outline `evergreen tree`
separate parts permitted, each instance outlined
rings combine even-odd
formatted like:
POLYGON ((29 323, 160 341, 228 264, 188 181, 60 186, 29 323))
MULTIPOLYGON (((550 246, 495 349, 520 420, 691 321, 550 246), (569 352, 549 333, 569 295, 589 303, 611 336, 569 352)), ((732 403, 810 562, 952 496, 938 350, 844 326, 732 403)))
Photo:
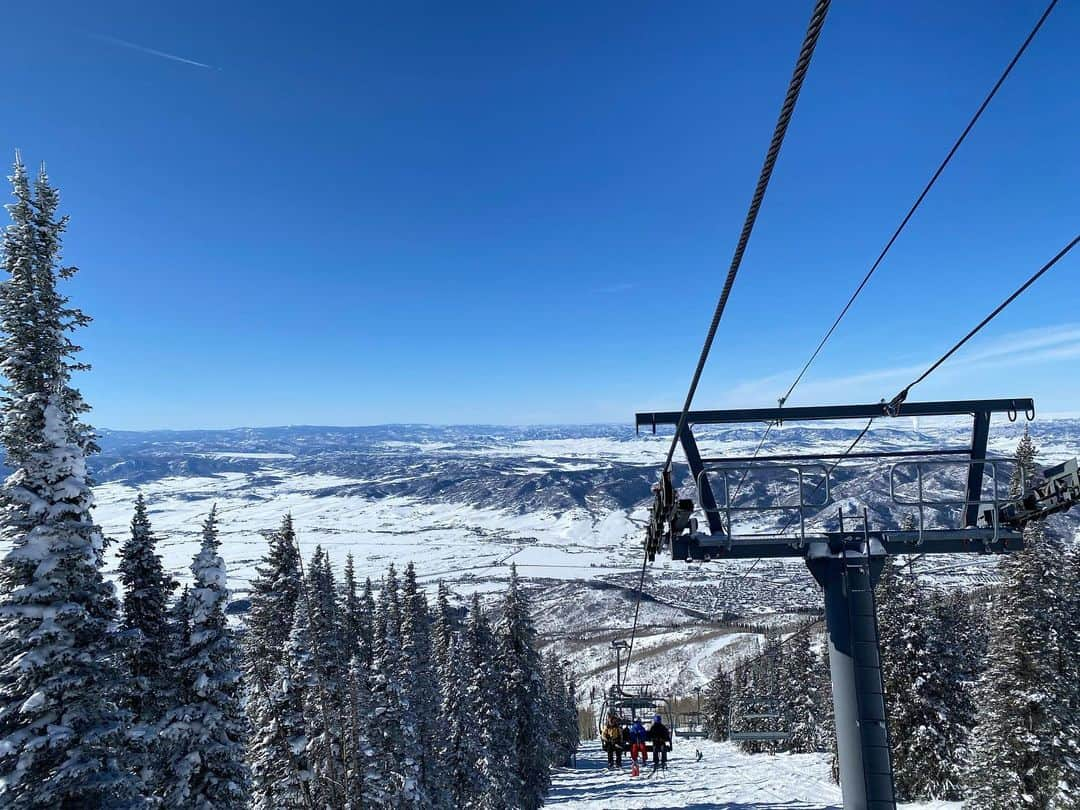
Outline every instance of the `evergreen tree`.
POLYGON ((291 514, 285 514, 279 529, 267 534, 267 550, 250 585, 250 607, 245 618, 246 630, 244 641, 245 665, 249 676, 248 683, 249 689, 256 690, 261 681, 269 682, 278 663, 282 660, 291 626, 293 613, 301 593, 300 568, 294 527, 291 514))
POLYGON ((785 653, 781 661, 779 694, 786 731, 791 735, 785 748, 794 753, 809 753, 821 750, 823 742, 821 727, 824 714, 820 702, 820 665, 811 648, 810 637, 807 632, 800 630, 785 643, 785 653))
POLYGON ((546 697, 528 597, 518 577, 515 566, 511 565, 510 577, 502 608, 502 614, 496 630, 498 642, 498 663, 504 691, 503 709, 510 724, 507 749, 514 788, 518 797, 517 805, 523 810, 534 810, 541 806, 550 784, 550 775, 543 746, 546 697))
POLYGON ((297 756, 290 746, 297 731, 285 718, 299 709, 291 689, 291 671, 286 660, 288 638, 301 588, 297 548, 291 515, 286 514, 278 530, 266 534, 268 548, 250 585, 250 607, 246 616, 247 631, 243 643, 247 712, 252 728, 247 755, 252 777, 252 801, 256 810, 270 810, 275 807, 303 806, 296 774, 297 756))
POLYGON ((201 547, 191 565, 194 585, 189 591, 187 608, 190 613, 189 640, 179 667, 181 705, 169 712, 163 736, 173 745, 171 779, 165 798, 168 807, 180 810, 239 810, 248 806, 248 771, 244 761, 245 727, 241 706, 239 659, 233 635, 227 624, 224 610, 228 597, 225 566, 219 554, 220 543, 214 506, 203 524, 201 547))
POLYGON ((67 334, 90 320, 57 291, 56 279, 71 277, 75 269, 59 266, 61 237, 67 220, 56 216, 59 199, 42 168, 32 198, 25 169, 18 158, 11 178, 15 202, 7 206, 12 221, 3 235, 3 270, 8 274, 0 289, 0 374, 3 378, 0 436, 10 474, 0 489, 0 540, 10 548, 0 564, 0 805, 12 808, 114 808, 136 803, 138 784, 117 757, 123 751, 124 717, 116 708, 122 695, 115 640, 110 631, 118 610, 114 590, 101 576, 103 537, 91 517, 92 500, 85 464, 86 453, 94 450, 92 432, 79 419, 87 408, 70 382, 70 373, 85 367, 73 359, 78 350, 67 334))
POLYGON ((1062 790, 1057 801, 1062 810, 1076 810, 1080 805, 1080 621, 1075 620, 1080 614, 1080 547, 1074 545, 1068 559, 1067 591, 1062 606, 1066 621, 1062 643, 1064 655, 1062 670, 1064 683, 1067 689, 1068 712, 1064 740, 1065 770, 1062 790))
POLYGON ((358 654, 362 665, 370 672, 374 662, 375 615, 376 611, 371 579, 366 577, 363 591, 359 603, 359 616, 358 627, 359 633, 358 654))
POLYGON ((123 667, 125 688, 124 703, 134 723, 130 730, 132 766, 138 768, 146 793, 158 796, 164 788, 158 773, 165 752, 158 733, 166 711, 175 704, 177 696, 169 660, 172 638, 169 616, 169 598, 177 583, 164 571, 160 556, 155 553, 156 540, 148 517, 144 498, 140 493, 137 497, 130 535, 120 549, 119 573, 124 588, 123 603, 123 667))
POLYGON ((308 566, 289 641, 290 661, 294 686, 302 700, 305 735, 303 745, 308 767, 313 775, 312 795, 317 806, 337 808, 343 805, 345 766, 343 741, 346 725, 347 660, 343 660, 343 650, 333 577, 327 557, 321 547, 317 547, 308 566))
POLYGON ((885 693, 895 783, 898 796, 905 799, 919 798, 918 785, 923 771, 927 766, 928 745, 932 745, 935 725, 933 714, 939 707, 928 701, 936 700, 939 685, 927 682, 936 672, 929 645, 928 611, 921 598, 915 581, 906 567, 906 558, 886 558, 876 590, 880 643, 882 654, 882 676, 885 693))
POLYGON ((164 570, 161 559, 155 550, 157 539, 153 533, 142 493, 137 496, 130 536, 120 548, 119 574, 124 587, 122 627, 125 631, 126 674, 130 676, 129 689, 129 708, 138 723, 153 725, 160 721, 173 696, 171 686, 173 679, 167 665, 169 642, 168 601, 177 584, 164 570))
POLYGON ((549 704, 549 713, 547 717, 549 761, 550 765, 557 766, 567 765, 577 750, 579 737, 575 691, 572 674, 565 662, 561 661, 552 649, 545 661, 545 688, 549 704))
POLYGON ((475 669, 465 669, 466 665, 472 663, 473 651, 469 648, 467 638, 452 637, 449 642, 449 651, 461 667, 461 677, 447 677, 442 680, 440 716, 444 731, 440 758, 447 778, 451 807, 473 807, 485 789, 481 773, 477 766, 484 754, 483 742, 478 732, 482 728, 478 718, 474 719, 469 714, 472 701, 471 690, 484 691, 485 684, 477 683, 475 669))
POLYGON ((968 737, 977 720, 974 693, 974 674, 979 665, 972 658, 972 644, 978 642, 978 633, 962 592, 931 591, 929 602, 929 626, 928 647, 931 670, 918 691, 931 710, 929 729, 922 733, 924 754, 921 758, 923 764, 913 780, 912 795, 928 800, 959 800, 963 798, 968 752, 968 737))
POLYGON ((383 787, 388 804, 395 805, 413 800, 416 784, 410 784, 411 766, 415 764, 411 743, 408 751, 402 752, 402 699, 400 675, 401 643, 401 610, 399 588, 395 567, 391 564, 383 581, 375 616, 374 658, 370 675, 372 716, 373 716, 371 745, 374 753, 370 763, 374 777, 383 787), (413 761, 407 762, 406 755, 413 761))
POLYGON ((402 652, 400 662, 400 675, 403 686, 403 695, 408 701, 408 728, 403 730, 403 744, 412 748, 411 755, 416 762, 415 773, 418 789, 413 806, 427 808, 445 806, 442 775, 437 768, 431 742, 438 734, 438 683, 432 661, 431 618, 425 595, 419 588, 414 565, 410 562, 406 567, 402 592, 402 652))
POLYGON ((449 592, 445 584, 440 581, 438 585, 432 641, 434 665, 441 678, 451 677, 452 658, 451 653, 454 634, 460 629, 449 603, 449 592))
MULTIPOLYGON (((1051 807, 1063 781, 1069 778, 1068 759, 1069 689, 1063 674, 1066 659, 1064 641, 1075 618, 1066 614, 1065 547, 1057 531, 1047 531, 1041 521, 1029 523, 1024 533, 1025 549, 1002 558, 999 567, 1003 581, 992 617, 987 666, 979 685, 979 722, 974 736, 970 807, 974 810, 996 810, 1051 807)), ((1026 431, 1018 445, 1012 495, 1021 496, 1019 469, 1026 470, 1026 481, 1032 481, 1036 472, 1034 444, 1026 431)))
POLYGON ((498 645, 477 596, 474 592, 467 625, 463 632, 460 654, 455 657, 460 663, 459 682, 456 686, 458 707, 444 714, 448 727, 449 756, 448 763, 454 765, 455 779, 452 789, 455 807, 474 807, 480 810, 515 810, 519 808, 520 780, 507 766, 505 752, 512 739, 510 726, 503 712, 512 710, 503 701, 506 694, 502 680, 506 675, 496 657, 498 645), (463 767, 468 773, 458 774, 457 767, 463 767))
POLYGON ((352 554, 348 552, 343 574, 343 581, 340 610, 344 645, 348 660, 359 654, 361 634, 361 625, 362 621, 360 597, 355 571, 354 559, 352 554))
POLYGON ((705 698, 703 706, 703 720, 706 732, 713 741, 727 741, 730 731, 730 717, 732 706, 732 678, 722 668, 718 668, 716 675, 712 678, 705 690, 705 698))

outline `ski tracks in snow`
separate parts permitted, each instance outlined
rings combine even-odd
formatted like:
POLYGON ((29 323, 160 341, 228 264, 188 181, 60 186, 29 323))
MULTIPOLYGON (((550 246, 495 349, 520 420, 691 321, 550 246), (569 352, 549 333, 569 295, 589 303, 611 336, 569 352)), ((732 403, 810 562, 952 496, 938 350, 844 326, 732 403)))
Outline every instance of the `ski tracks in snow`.
MULTIPOLYGON (((841 804, 840 789, 830 781, 827 755, 750 755, 740 752, 734 745, 703 740, 676 740, 667 769, 650 778, 651 765, 635 778, 630 777, 629 759, 625 759, 622 771, 607 771, 606 755, 595 741, 583 743, 578 755, 577 769, 558 769, 553 776, 553 785, 546 807, 562 810, 840 810, 841 804), (699 763, 694 761, 695 748, 702 750, 703 758, 699 763)), ((900 806, 906 810, 959 810, 961 803, 934 802, 900 806)))

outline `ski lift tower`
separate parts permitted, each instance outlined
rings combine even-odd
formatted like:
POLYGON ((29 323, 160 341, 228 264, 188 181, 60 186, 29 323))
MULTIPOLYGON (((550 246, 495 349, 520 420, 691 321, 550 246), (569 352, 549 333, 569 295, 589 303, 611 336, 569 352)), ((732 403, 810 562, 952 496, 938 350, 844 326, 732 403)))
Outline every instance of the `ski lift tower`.
MULTIPOLYGON (((1021 548, 1025 522, 1069 507, 1080 500, 1080 478, 1075 460, 1045 471, 1038 482, 1023 482, 1020 498, 1007 497, 1010 461, 987 458, 987 444, 992 414, 1006 414, 1014 422, 1020 412, 1034 419, 1034 404, 1031 398, 886 404, 690 411, 678 438, 690 468, 698 500, 679 498, 669 470, 657 485, 644 549, 649 560, 663 547, 677 560, 728 560, 754 558, 802 558, 824 593, 842 791, 845 810, 896 810, 880 663, 879 642, 873 587, 889 554, 979 553, 996 555, 1021 548), (702 458, 692 426, 891 419, 898 417, 938 418, 965 417, 972 420, 970 445, 963 447, 904 448, 865 452, 790 454, 746 458, 702 458), (883 496, 915 518, 914 527, 876 525, 866 510, 853 518, 837 514, 834 525, 819 525, 833 505, 831 479, 839 461, 891 460, 883 496), (770 495, 760 487, 763 476, 772 487, 786 481, 787 497, 770 495), (942 485, 950 470, 957 480, 955 488, 942 485), (693 514, 700 509, 707 525, 701 527, 693 514), (762 525, 782 521, 779 528, 762 525)), ((680 412, 637 413, 636 428, 680 425, 680 412)))

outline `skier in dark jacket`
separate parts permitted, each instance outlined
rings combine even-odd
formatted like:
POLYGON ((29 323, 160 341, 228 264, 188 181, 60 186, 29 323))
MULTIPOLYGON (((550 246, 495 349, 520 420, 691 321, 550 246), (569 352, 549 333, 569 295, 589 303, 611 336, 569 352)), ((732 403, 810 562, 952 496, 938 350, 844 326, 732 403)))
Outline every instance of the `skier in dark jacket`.
POLYGON ((666 770, 667 760, 667 752, 671 739, 670 730, 663 724, 661 716, 658 714, 653 717, 653 722, 647 733, 647 740, 653 744, 653 767, 666 770))

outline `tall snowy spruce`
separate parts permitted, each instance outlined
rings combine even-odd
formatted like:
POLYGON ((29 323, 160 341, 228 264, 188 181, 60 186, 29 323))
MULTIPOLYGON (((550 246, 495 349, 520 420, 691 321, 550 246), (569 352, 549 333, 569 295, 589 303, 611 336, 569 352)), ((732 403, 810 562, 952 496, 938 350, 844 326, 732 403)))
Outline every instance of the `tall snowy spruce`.
POLYGON ((218 552, 220 547, 215 506, 203 523, 201 548, 192 562, 193 585, 187 594, 190 625, 188 644, 182 652, 178 673, 180 705, 169 712, 163 736, 172 746, 172 759, 165 799, 166 806, 180 810, 240 810, 247 806, 249 773, 244 760, 245 744, 245 719, 241 709, 239 658, 233 634, 228 626, 224 611, 228 596, 224 563, 218 552))
POLYGON ((169 598, 177 583, 165 571, 156 549, 157 540, 153 532, 142 493, 137 498, 129 536, 120 548, 118 566, 123 587, 122 656, 126 687, 124 700, 133 724, 130 730, 132 754, 141 760, 138 764, 145 792, 159 796, 163 787, 161 771, 166 756, 159 733, 167 710, 173 706, 177 698, 174 675, 170 665, 173 637, 169 612, 169 598))
POLYGON ((439 734, 439 725, 437 713, 439 689, 432 661, 431 619, 426 597, 419 588, 414 565, 410 562, 406 567, 402 592, 402 649, 399 669, 408 706, 403 709, 409 733, 403 735, 403 742, 415 747, 408 754, 415 759, 414 777, 418 787, 413 806, 419 808, 435 808, 445 806, 443 774, 439 770, 432 743, 439 734))
MULTIPOLYGON (((1065 547, 1059 532, 1037 521, 1025 528, 1025 550, 1004 557, 999 564, 1003 581, 992 613, 987 667, 979 684, 979 721, 972 746, 973 758, 969 807, 973 810, 997 810, 1053 807, 1058 798, 1062 782, 1067 778, 1070 687, 1064 674, 1066 656, 1063 643, 1076 618, 1066 613, 1068 588, 1065 547)), ((1017 468, 1025 470, 1029 481, 1035 470, 1035 445, 1026 431, 1017 448, 1017 468)), ((1012 494, 1020 494, 1019 476, 1015 477, 1012 494)))
POLYGON ((371 743, 374 754, 369 764, 377 781, 383 786, 386 803, 396 806, 400 803, 409 804, 415 800, 418 787, 415 778, 415 740, 408 726, 408 718, 402 716, 403 700, 400 672, 401 642, 401 608, 399 584, 396 569, 391 564, 382 583, 375 615, 374 652, 370 675, 372 718, 372 736, 371 743), (407 739, 403 737, 403 723, 406 724, 407 739))
POLYGON ((287 642, 301 588, 297 548, 291 515, 285 515, 280 528, 266 534, 268 548, 250 585, 250 608, 247 614, 243 650, 247 712, 251 725, 247 756, 252 776, 252 805, 255 810, 304 806, 302 793, 307 787, 299 784, 297 756, 290 746, 296 732, 296 721, 290 722, 298 711, 297 696, 293 693, 291 671, 286 662, 287 642))
POLYGON ((545 687, 548 698, 548 739, 549 761, 552 766, 564 766, 570 764, 577 750, 579 739, 579 735, 575 678, 567 662, 561 661, 553 651, 545 658, 545 687))
POLYGON ((42 168, 31 194, 24 165, 17 158, 11 179, 14 202, 6 207, 12 219, 3 236, 3 269, 7 275, 0 287, 0 373, 3 377, 1 441, 10 473, 0 490, 0 535, 10 549, 0 564, 0 805, 9 808, 114 808, 138 805, 138 782, 118 756, 125 750, 123 716, 118 708, 121 692, 115 641, 111 632, 118 608, 113 589, 101 576, 103 537, 91 517, 92 500, 85 463, 86 453, 95 450, 92 430, 80 420, 87 407, 69 379, 72 372, 86 367, 74 359, 78 349, 68 334, 90 320, 57 291, 57 280, 72 276, 76 269, 60 266, 61 239, 68 220, 57 216, 59 197, 42 168))
POLYGON ((719 667, 716 674, 705 688, 703 707, 703 720, 706 732, 713 741, 727 741, 730 730, 730 716, 732 704, 732 676, 719 667))
POLYGON ((457 693, 458 707, 447 715, 450 750, 448 764, 466 769, 469 773, 458 775, 453 786, 454 807, 475 807, 481 810, 510 810, 518 807, 519 779, 508 766, 507 752, 513 741, 503 679, 505 675, 496 656, 498 645, 477 594, 474 592, 457 662, 457 683, 453 687, 457 693))
POLYGON ((907 558, 888 559, 877 587, 884 681, 897 795, 904 800, 957 800, 962 798, 968 733, 974 721, 971 699, 972 663, 966 659, 970 629, 964 626, 966 611, 961 597, 921 589, 907 558))
POLYGON ((509 724, 509 735, 506 742, 514 788, 518 796, 517 806, 525 810, 534 810, 540 807, 550 786, 550 775, 544 743, 547 717, 545 692, 540 659, 535 643, 535 634, 528 597, 517 575, 516 567, 511 564, 509 584, 503 600, 502 613, 496 629, 498 644, 498 662, 505 695, 503 705, 509 724))
POLYGON ((781 710, 785 719, 785 730, 791 734, 784 748, 793 753, 810 753, 824 750, 824 708, 821 701, 823 669, 812 648, 810 634, 800 631, 785 641, 785 653, 780 663, 779 672, 781 710))

